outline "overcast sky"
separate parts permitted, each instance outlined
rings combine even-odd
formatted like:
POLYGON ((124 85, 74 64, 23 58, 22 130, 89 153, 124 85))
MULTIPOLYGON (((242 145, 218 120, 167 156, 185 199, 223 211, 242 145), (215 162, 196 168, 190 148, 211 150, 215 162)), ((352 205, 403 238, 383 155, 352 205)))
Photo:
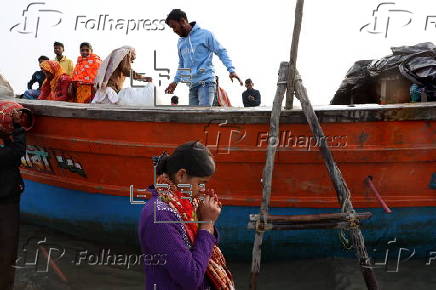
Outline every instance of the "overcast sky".
MULTIPOLYGON (((122 1, 46 0, 44 5, 33 5, 26 14, 27 22, 25 28, 23 10, 33 1, 11 0, 0 12, 0 30, 2 42, 0 57, 0 71, 10 82, 17 93, 22 93, 33 72, 38 69, 37 59, 41 54, 53 58, 52 43, 56 41, 64 42, 66 49, 65 54, 75 62, 79 53, 79 42, 87 41, 93 44, 95 53, 104 58, 115 48, 125 45, 132 45, 138 50, 134 69, 152 76, 161 96, 169 103, 170 96, 164 96, 163 91, 172 78, 177 68, 177 35, 159 22, 174 8, 185 10, 190 21, 196 21, 200 26, 213 32, 222 45, 226 47, 240 77, 244 79, 251 78, 262 95, 262 105, 271 105, 275 93, 279 63, 289 60, 295 1, 276 0, 266 1, 254 0, 250 1, 228 0, 214 1, 206 0, 164 1, 126 0, 122 1), (171 79, 160 77, 166 71, 155 71, 153 52, 157 51, 157 68, 166 68, 170 70, 171 79), (102 31, 103 22, 97 32, 98 15, 107 15, 105 30, 102 31), (113 23, 112 32, 109 23, 113 23)), ((436 2, 431 0, 397 1, 351 0, 334 0, 328 1, 306 0, 298 59, 298 67, 313 104, 328 104, 350 66, 357 60, 379 58, 389 54, 391 46, 409 45, 433 40, 436 33, 436 2), (378 11, 373 14, 379 5, 378 11)), ((217 74, 222 79, 222 87, 228 92, 233 104, 242 106, 241 94, 244 88, 235 83, 231 83, 225 68, 215 55, 214 61, 217 74)), ((186 104, 188 89, 180 84, 176 92, 186 104)))

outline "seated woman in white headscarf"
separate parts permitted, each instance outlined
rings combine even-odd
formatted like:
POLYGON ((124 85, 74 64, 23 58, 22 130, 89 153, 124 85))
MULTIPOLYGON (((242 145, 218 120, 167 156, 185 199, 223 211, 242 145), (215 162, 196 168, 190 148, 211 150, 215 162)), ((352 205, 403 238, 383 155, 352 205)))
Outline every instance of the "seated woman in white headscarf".
POLYGON ((143 76, 133 71, 131 65, 137 56, 134 48, 127 46, 123 46, 123 47, 113 50, 111 54, 104 60, 99 69, 95 81, 95 85, 97 90, 92 103, 130 105, 150 105, 154 104, 154 88, 152 84, 148 84, 142 88, 127 88, 123 89, 123 84, 126 77, 130 77, 132 72, 133 79, 147 82, 151 82, 153 78, 143 76))

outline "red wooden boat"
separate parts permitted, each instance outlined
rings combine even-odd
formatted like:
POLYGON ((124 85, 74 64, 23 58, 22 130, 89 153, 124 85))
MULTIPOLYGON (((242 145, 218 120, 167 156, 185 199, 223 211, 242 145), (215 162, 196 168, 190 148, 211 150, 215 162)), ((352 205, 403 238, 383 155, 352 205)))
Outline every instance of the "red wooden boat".
MULTIPOLYGON (((336 196, 318 150, 319 141, 313 138, 302 111, 297 109, 282 112, 279 139, 274 141, 268 138, 269 122, 271 108, 261 108, 128 107, 44 101, 16 100, 35 113, 36 125, 28 135, 28 150, 21 169, 28 188, 23 195, 22 212, 33 220, 88 238, 123 240, 127 237, 136 244, 135 227, 144 198, 141 190, 153 183, 153 169, 151 157, 166 151, 170 152, 178 145, 191 140, 199 140, 210 147, 217 163, 217 171, 210 184, 218 193, 225 207, 220 220, 224 250, 232 257, 249 258, 254 234, 247 230, 248 214, 258 212, 262 195, 261 176, 265 161, 267 141, 277 143, 278 150, 274 172, 271 203, 273 214, 304 214, 330 212, 338 207, 336 196)), ((326 139, 351 191, 354 206, 374 213, 373 218, 365 224, 367 243, 370 248, 396 237, 423 251, 434 244, 436 203, 436 102, 429 103, 386 105, 327 106, 314 107, 326 135, 326 139), (385 202, 394 212, 389 215, 384 213, 375 195, 364 181, 370 175, 373 183, 385 202)), ((332 255, 343 253, 334 231, 290 231, 268 233, 264 246, 266 256, 276 257, 332 255)))

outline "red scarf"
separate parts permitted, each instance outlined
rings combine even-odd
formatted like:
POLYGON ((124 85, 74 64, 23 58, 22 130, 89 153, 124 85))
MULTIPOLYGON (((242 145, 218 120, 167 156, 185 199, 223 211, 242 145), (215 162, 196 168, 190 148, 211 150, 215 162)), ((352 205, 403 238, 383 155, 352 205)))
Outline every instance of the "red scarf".
POLYGON ((220 106, 227 107, 232 107, 232 106, 227 93, 224 89, 218 86, 217 94, 218 96, 218 103, 220 106))
MULTIPOLYGON (((197 221, 196 211, 198 206, 198 198, 192 198, 192 202, 188 199, 182 199, 182 197, 190 197, 189 195, 181 192, 170 179, 163 175, 160 175, 157 179, 157 184, 168 184, 170 189, 159 188, 158 192, 161 200, 169 205, 173 209, 177 211, 181 217, 183 221, 197 221)), ((215 245, 212 251, 211 257, 207 266, 206 274, 211 282, 217 290, 230 290, 235 289, 232 275, 226 264, 225 259, 219 247, 215 245)), ((187 234, 192 246, 194 244, 198 231, 198 223, 184 223, 187 234)))

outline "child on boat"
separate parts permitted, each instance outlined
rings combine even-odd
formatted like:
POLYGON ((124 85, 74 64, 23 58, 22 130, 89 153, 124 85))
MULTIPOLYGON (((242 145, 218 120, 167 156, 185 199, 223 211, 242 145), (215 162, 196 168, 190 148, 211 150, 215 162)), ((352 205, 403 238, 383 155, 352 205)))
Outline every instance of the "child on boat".
POLYGON ((234 289, 234 282, 223 255, 217 245, 218 234, 214 224, 221 212, 221 206, 213 190, 204 191, 200 185, 207 183, 215 172, 215 163, 209 150, 202 144, 198 142, 189 142, 176 148, 172 155, 162 155, 156 165, 157 184, 166 184, 168 188, 155 188, 151 185, 148 190, 153 195, 142 210, 139 227, 139 236, 141 247, 145 257, 144 262, 146 277, 146 289, 187 289, 191 290, 222 289, 234 289), (186 194, 182 188, 181 184, 191 186, 191 194, 186 194))
POLYGON ((94 81, 96 77, 98 70, 101 64, 101 60, 99 56, 93 53, 92 47, 90 43, 85 42, 80 44, 80 53, 82 55, 78 57, 76 65, 72 74, 74 89, 76 97, 74 102, 81 103, 90 103, 92 99, 93 93, 93 89, 94 81))

